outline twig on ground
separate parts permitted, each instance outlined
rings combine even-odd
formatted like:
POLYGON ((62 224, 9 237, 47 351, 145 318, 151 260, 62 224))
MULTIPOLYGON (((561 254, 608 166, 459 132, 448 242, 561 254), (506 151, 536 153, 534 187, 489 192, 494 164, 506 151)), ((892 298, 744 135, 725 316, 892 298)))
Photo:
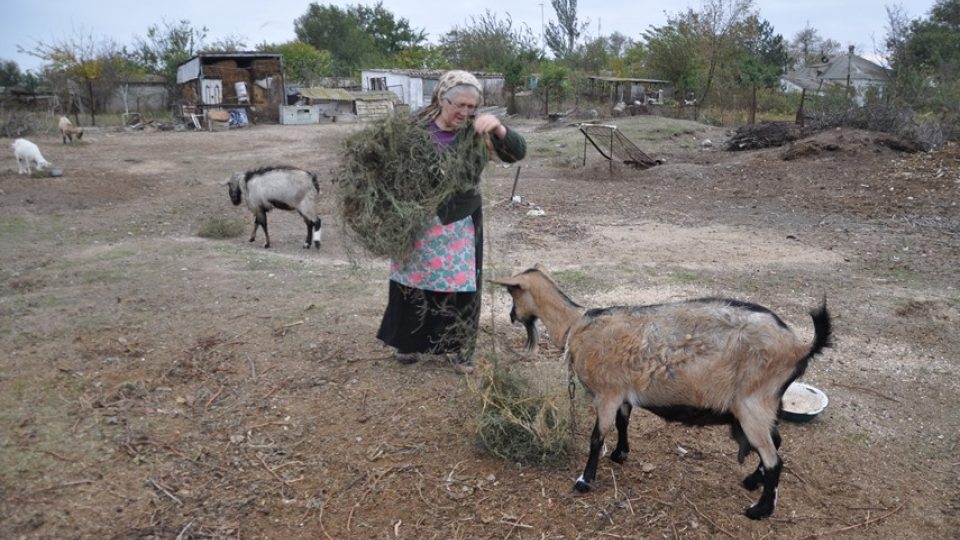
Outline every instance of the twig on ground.
POLYGON ((148 479, 147 481, 150 485, 170 498, 177 503, 178 506, 183 506, 183 502, 164 487, 156 481, 152 479, 148 479))
POLYGON ((522 519, 525 517, 525 513, 518 518, 512 521, 508 520, 506 515, 505 517, 501 518, 500 522, 507 525, 510 525, 511 527, 504 539, 505 540, 509 539, 512 534, 518 527, 521 528, 532 529, 533 526, 522 523, 522 519))
POLYGON ((893 510, 885 514, 864 521, 856 524, 843 527, 827 531, 819 532, 804 537, 804 540, 811 538, 818 538, 823 536, 830 535, 851 530, 857 528, 866 526, 883 520, 899 512, 904 506, 906 502, 903 502, 893 510))
POLYGON ((837 381, 832 381, 832 384, 839 387, 850 389, 866 391, 884 399, 899 403, 900 400, 882 393, 872 388, 856 385, 851 385, 835 382, 837 381))
POLYGON ((192 521, 185 525, 178 535, 177 534, 176 540, 182 540, 186 538, 186 534, 188 530, 192 525, 192 521))
POLYGON ((323 524, 323 512, 325 507, 325 503, 320 506, 318 520, 320 529, 324 536, 328 540, 333 540, 333 538, 327 533, 323 524))
POLYGON ((683 499, 692 507, 698 515, 707 521, 717 529, 726 535, 732 538, 736 538, 736 536, 721 527, 715 522, 707 516, 701 512, 697 506, 684 495, 683 494, 683 499))

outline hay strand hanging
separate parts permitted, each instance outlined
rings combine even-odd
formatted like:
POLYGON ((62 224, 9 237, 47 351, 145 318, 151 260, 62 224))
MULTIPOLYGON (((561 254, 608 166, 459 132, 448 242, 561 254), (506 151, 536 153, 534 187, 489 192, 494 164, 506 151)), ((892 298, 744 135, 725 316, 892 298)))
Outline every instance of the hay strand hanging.
POLYGON ((350 234, 356 242, 373 255, 402 259, 409 251, 413 243, 435 215, 440 204, 456 193, 474 188, 487 158, 481 138, 473 135, 472 122, 463 127, 456 142, 443 152, 438 152, 427 130, 408 115, 397 113, 371 125, 351 136, 344 143, 344 156, 335 174, 339 213, 350 234))

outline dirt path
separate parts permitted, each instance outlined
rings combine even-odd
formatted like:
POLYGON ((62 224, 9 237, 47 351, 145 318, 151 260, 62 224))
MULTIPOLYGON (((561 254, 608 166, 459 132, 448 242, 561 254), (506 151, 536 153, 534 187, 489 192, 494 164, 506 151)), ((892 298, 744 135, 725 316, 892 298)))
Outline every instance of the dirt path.
MULTIPOLYGON (((467 380, 439 361, 400 367, 373 336, 386 300, 386 262, 365 257, 344 243, 329 181, 340 143, 357 126, 262 126, 221 133, 88 133, 83 144, 63 145, 54 136, 33 139, 65 174, 60 178, 23 178, 8 152, 0 158, 0 347, 6 352, 0 366, 0 538, 717 538, 810 537, 949 538, 960 530, 958 485, 960 271, 960 150, 953 145, 931 154, 898 154, 877 143, 875 134, 841 129, 797 142, 799 159, 784 160, 782 148, 732 154, 721 150, 724 131, 694 123, 639 117, 620 121, 621 128, 646 152, 667 162, 646 172, 609 166, 592 152, 583 166, 582 141, 573 127, 516 122, 530 144, 517 189, 523 204, 508 204, 516 169, 491 165, 485 174, 488 275, 513 273, 538 263, 546 266, 569 295, 586 306, 650 302, 709 295, 733 296, 771 307, 803 336, 811 334, 808 312, 825 294, 836 317, 837 346, 814 362, 803 379, 828 393, 831 406, 811 424, 782 424, 785 471, 774 518, 754 523, 740 514, 755 498, 737 485, 756 459, 740 467, 725 429, 677 428, 640 411, 634 415, 631 460, 621 466, 604 459, 594 492, 577 498, 570 489, 585 457, 588 425, 581 422, 577 456, 558 467, 508 463, 479 451, 473 433, 476 405, 467 380), (199 225, 214 214, 252 220, 244 209, 231 207, 221 182, 233 171, 278 161, 317 170, 323 179, 324 246, 318 251, 301 250, 302 222, 292 214, 272 213, 270 251, 241 239, 198 239, 199 225)), ((519 354, 525 333, 509 324, 506 294, 487 288, 481 354, 563 384, 565 369, 546 342, 536 358, 519 354)))

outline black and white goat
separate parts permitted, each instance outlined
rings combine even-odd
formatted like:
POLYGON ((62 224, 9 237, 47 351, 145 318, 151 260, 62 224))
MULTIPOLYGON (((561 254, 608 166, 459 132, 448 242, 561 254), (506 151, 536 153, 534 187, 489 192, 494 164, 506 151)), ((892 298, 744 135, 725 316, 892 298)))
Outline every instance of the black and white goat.
POLYGON ((245 200, 255 219, 254 227, 249 241, 254 242, 258 226, 262 227, 266 240, 263 248, 270 248, 270 240, 267 223, 267 212, 275 208, 298 212, 306 224, 307 232, 303 248, 309 248, 312 244, 319 249, 321 241, 321 220, 315 209, 319 192, 319 184, 315 173, 288 166, 270 166, 233 174, 225 183, 228 187, 230 199, 235 206, 245 200))
POLYGON ((804 372, 810 359, 831 344, 831 320, 825 303, 811 313, 815 334, 812 343, 802 343, 778 316, 763 306, 735 300, 712 298, 645 306, 624 306, 586 310, 569 299, 545 272, 536 267, 509 278, 493 281, 506 287, 512 296, 511 322, 519 321, 526 327, 528 351, 537 348, 536 320, 542 319, 554 344, 564 347, 574 372, 592 397, 597 416, 591 437, 589 459, 574 488, 582 493, 589 490, 595 478, 604 436, 615 424, 619 441, 610 458, 622 464, 629 450, 627 435, 628 421, 633 406, 642 407, 667 420, 693 425, 730 425, 732 436, 739 445, 738 460, 742 463, 751 450, 758 453, 761 465, 741 482, 749 491, 764 486, 759 501, 745 510, 747 516, 756 520, 773 514, 782 463, 778 450, 781 440, 776 424, 784 390, 804 372))

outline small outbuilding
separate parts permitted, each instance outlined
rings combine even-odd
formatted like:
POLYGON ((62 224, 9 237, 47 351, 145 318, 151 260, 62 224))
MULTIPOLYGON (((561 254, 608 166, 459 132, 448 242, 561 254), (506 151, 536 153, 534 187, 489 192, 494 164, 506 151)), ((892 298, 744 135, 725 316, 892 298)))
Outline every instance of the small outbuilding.
MULTIPOLYGON (((441 70, 379 69, 362 70, 361 77, 361 86, 363 91, 390 91, 398 97, 401 103, 407 106, 413 111, 419 110, 428 104, 441 76, 446 72, 441 70)), ((501 73, 481 72, 473 72, 483 88, 483 100, 485 105, 504 105, 503 93, 504 83, 504 77, 501 73)))
POLYGON ((285 90, 282 55, 277 53, 247 52, 232 52, 228 53, 201 53, 178 66, 177 77, 180 104, 184 114, 204 115, 213 110, 224 110, 238 114, 242 113, 254 122, 278 123, 280 118, 280 106, 285 103, 285 90))

